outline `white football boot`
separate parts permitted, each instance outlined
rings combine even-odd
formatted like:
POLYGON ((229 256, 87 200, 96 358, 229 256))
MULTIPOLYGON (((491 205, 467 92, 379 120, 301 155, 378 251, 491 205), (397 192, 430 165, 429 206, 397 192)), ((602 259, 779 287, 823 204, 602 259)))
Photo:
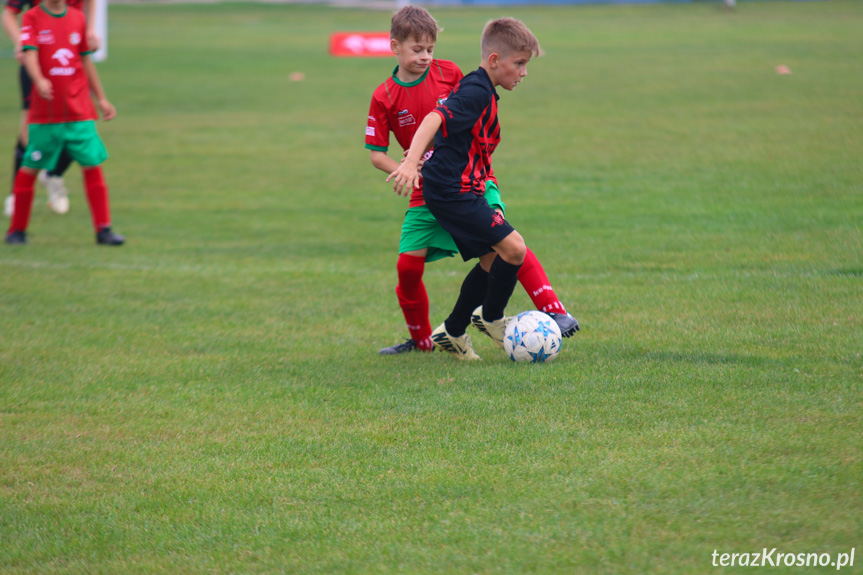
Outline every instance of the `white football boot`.
POLYGON ((501 349, 504 349, 504 341, 506 326, 513 318, 505 316, 499 319, 492 321, 487 321, 482 318, 482 306, 475 309, 471 317, 471 323, 480 331, 491 338, 501 349))
POLYGON ((39 182, 47 189, 48 197, 47 205, 54 213, 61 214, 66 214, 69 210, 69 206, 68 191, 65 185, 63 178, 58 176, 49 176, 45 170, 39 172, 38 178, 39 182))
POLYGON ((460 360, 469 361, 482 360, 473 350, 470 338, 467 334, 457 337, 451 336, 446 330, 445 324, 441 324, 432 333, 431 338, 435 346, 455 356, 460 360))

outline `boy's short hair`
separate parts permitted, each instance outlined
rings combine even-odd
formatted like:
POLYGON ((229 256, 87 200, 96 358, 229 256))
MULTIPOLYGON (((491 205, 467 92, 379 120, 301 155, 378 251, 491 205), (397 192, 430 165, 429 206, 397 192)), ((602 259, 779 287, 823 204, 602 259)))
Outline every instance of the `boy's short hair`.
POLYGON ((390 37, 400 43, 412 39, 420 41, 427 38, 434 42, 436 42, 438 32, 442 30, 428 11, 420 7, 412 5, 409 5, 402 8, 393 15, 391 22, 390 37))
POLYGON ((529 52, 535 57, 541 56, 543 52, 537 39, 524 23, 514 18, 505 17, 489 21, 486 25, 482 34, 481 44, 482 58, 486 58, 494 52, 504 57, 514 52, 529 52))

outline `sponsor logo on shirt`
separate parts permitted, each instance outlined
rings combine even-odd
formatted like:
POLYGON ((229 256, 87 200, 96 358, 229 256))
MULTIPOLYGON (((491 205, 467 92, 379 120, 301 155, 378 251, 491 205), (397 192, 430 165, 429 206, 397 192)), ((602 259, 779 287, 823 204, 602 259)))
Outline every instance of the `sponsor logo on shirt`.
POLYGON ((62 66, 69 66, 70 62, 74 59, 75 55, 73 52, 66 48, 61 48, 54 53, 51 58, 58 61, 62 66))
POLYGON ((375 136, 375 127, 371 126, 367 126, 366 129, 366 135, 369 136, 375 136))
POLYGON ((52 30, 42 30, 38 32, 37 41, 38 44, 46 45, 50 45, 55 43, 55 39, 52 30))
POLYGON ((416 123, 415 119, 411 113, 406 109, 397 113, 400 128, 410 125, 412 125, 416 123))
POLYGON ((49 70, 49 76, 70 76, 74 75, 76 70, 74 67, 70 67, 69 65, 75 56, 73 52, 65 48, 61 48, 52 55, 52 59, 57 61, 62 65, 59 67, 54 67, 49 70))

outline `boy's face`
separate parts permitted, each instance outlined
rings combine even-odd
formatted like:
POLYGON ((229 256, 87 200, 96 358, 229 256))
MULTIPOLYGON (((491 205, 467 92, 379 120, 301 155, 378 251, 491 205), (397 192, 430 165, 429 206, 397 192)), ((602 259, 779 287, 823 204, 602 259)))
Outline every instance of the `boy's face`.
POLYGON ((417 79, 424 74, 429 67, 433 58, 433 53, 435 45, 435 41, 429 38, 418 39, 410 38, 403 42, 399 42, 394 39, 391 40, 391 49, 397 58, 399 69, 399 75, 404 74, 408 80, 417 79))
POLYGON ((532 54, 528 51, 524 52, 513 52, 504 57, 493 54, 490 64, 494 73, 493 79, 494 83, 509 91, 513 90, 527 75, 527 64, 531 61, 532 54))

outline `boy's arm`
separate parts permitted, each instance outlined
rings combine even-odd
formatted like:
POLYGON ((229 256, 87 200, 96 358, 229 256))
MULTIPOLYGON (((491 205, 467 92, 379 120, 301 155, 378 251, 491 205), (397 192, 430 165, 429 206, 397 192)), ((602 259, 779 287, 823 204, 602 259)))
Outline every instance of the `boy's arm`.
POLYGON ((395 160, 388 156, 386 152, 375 150, 370 150, 370 161, 374 167, 388 174, 392 173, 394 171, 399 167, 399 163, 395 160))
POLYGON ((83 11, 85 15, 87 24, 86 31, 88 43, 91 50, 95 52, 99 49, 101 40, 96 33, 95 22, 95 0, 83 0, 83 11))
POLYGON ((6 34, 9 38, 13 45, 15 58, 20 64, 24 64, 23 53, 20 44, 20 28, 18 24, 18 14, 8 7, 4 7, 2 14, 2 26, 6 34))
POLYGON ((418 187, 420 178, 419 167, 420 161, 433 142, 436 133, 444 121, 436 111, 432 111, 425 117, 415 133, 409 150, 403 162, 388 177, 386 181, 394 180, 393 190, 399 195, 411 193, 413 187, 418 187))
POLYGON ((37 92, 43 99, 49 100, 53 100, 53 84, 42 73, 38 58, 38 52, 34 49, 28 49, 23 52, 24 64, 27 72, 30 77, 37 92))
POLYGON ((116 109, 107 98, 99 78, 95 65, 89 55, 82 55, 82 61, 83 67, 88 79, 91 91, 105 121, 113 119, 116 115, 116 109))

